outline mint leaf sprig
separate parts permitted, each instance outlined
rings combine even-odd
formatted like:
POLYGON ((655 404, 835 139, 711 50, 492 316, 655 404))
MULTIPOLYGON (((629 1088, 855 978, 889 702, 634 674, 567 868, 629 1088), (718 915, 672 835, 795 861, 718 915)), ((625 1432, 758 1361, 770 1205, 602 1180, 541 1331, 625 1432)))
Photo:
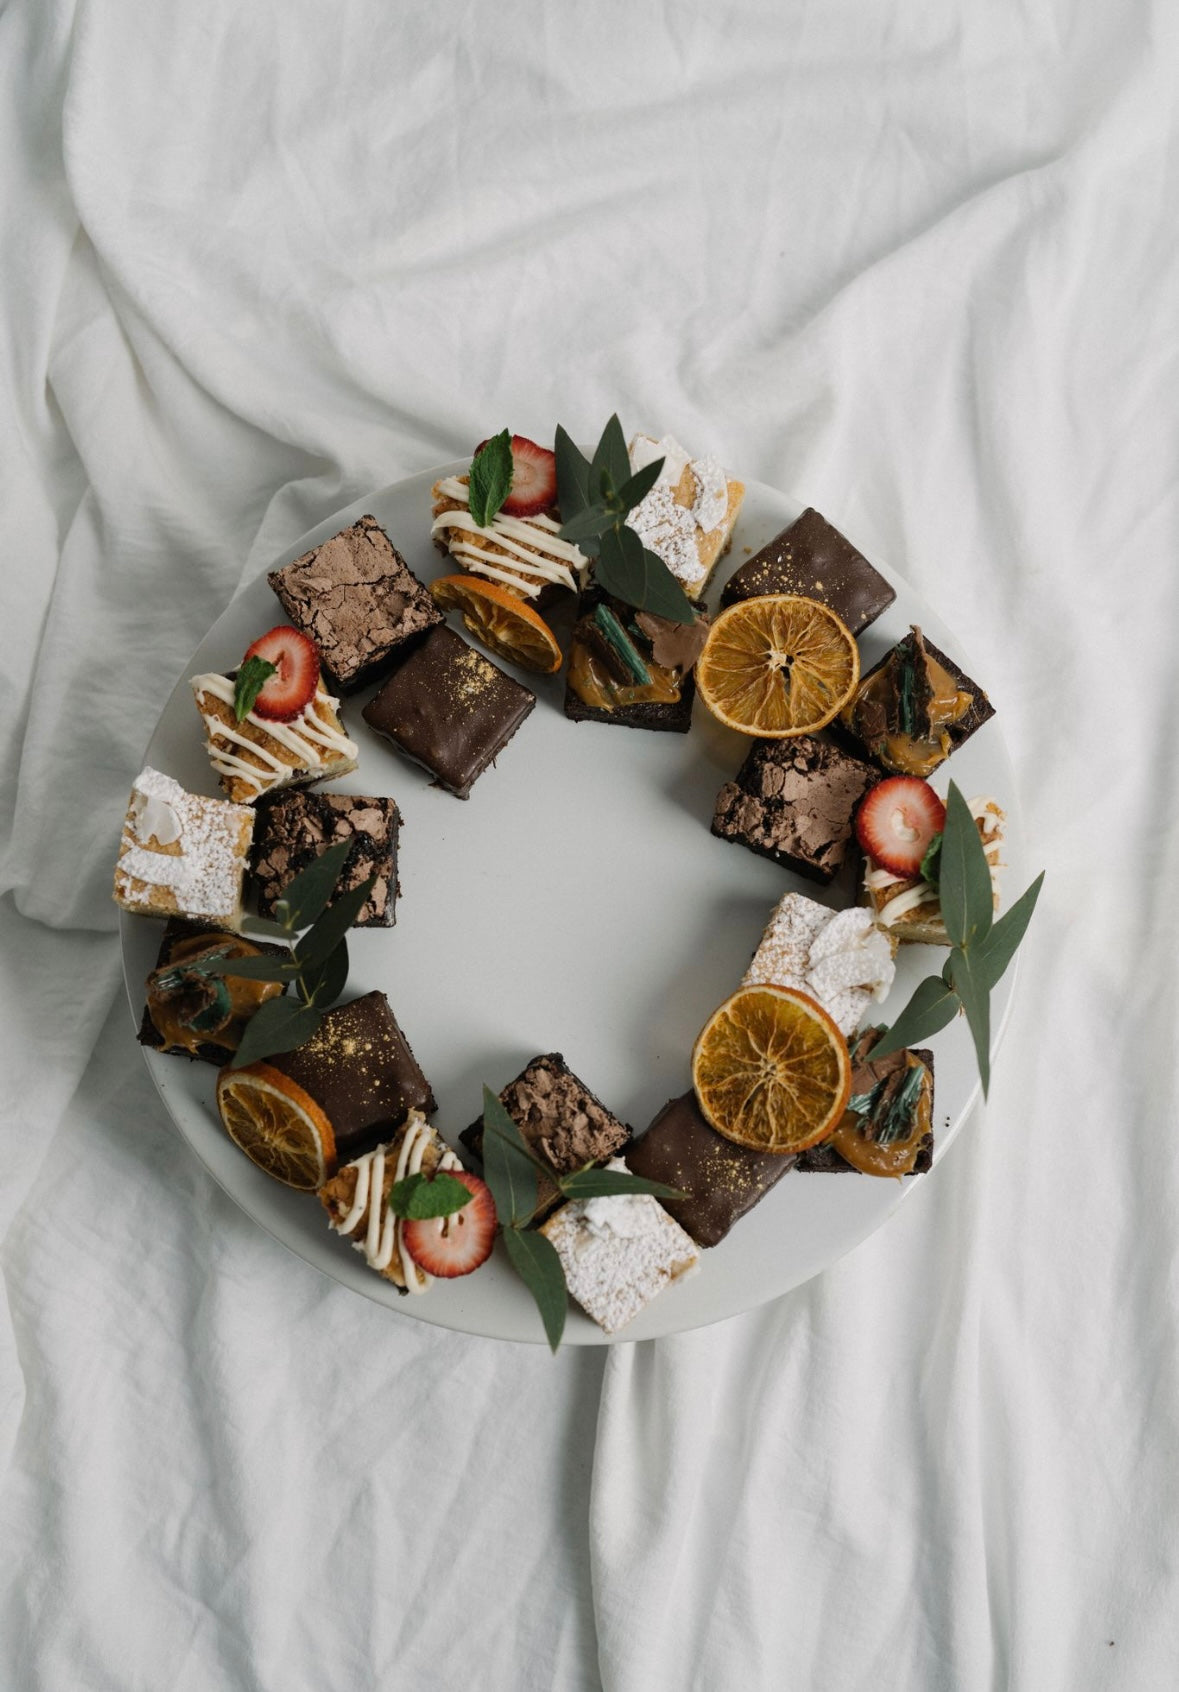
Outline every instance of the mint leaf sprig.
POLYGON ((594 578, 607 593, 638 610, 646 610, 676 623, 691 624, 697 614, 679 582, 660 557, 644 546, 638 534, 624 522, 627 515, 652 490, 664 466, 661 458, 633 473, 620 421, 615 413, 608 422, 591 461, 587 461, 563 427, 557 425, 554 447, 557 468, 558 500, 562 519, 561 538, 576 543, 585 555, 595 560, 594 578))
POLYGON ((514 471, 510 432, 505 429, 484 443, 473 459, 468 482, 468 503, 471 516, 480 527, 488 527, 510 494, 514 471))
POLYGON ((251 1017, 229 1067, 236 1068, 297 1048, 316 1032, 324 1010, 339 998, 347 982, 348 966, 346 935, 377 880, 373 875, 329 904, 353 842, 345 840, 331 846, 290 882, 275 907, 275 923, 252 922, 251 928, 271 939, 286 941, 290 949, 286 957, 234 958, 216 954, 189 966, 192 971, 211 975, 294 984, 296 996, 284 995, 265 1001, 251 1017))
POLYGON ((240 724, 251 712, 266 681, 277 672, 277 666, 267 660, 255 655, 246 658, 239 667, 235 677, 233 707, 236 721, 240 724))
POLYGON ((568 1201, 641 1192, 663 1199, 684 1196, 678 1190, 639 1176, 590 1166, 562 1175, 534 1154, 512 1117, 489 1086, 483 1085, 483 1160, 486 1179, 491 1191, 508 1256, 536 1302, 551 1350, 555 1353, 560 1345, 567 1313, 567 1287, 559 1254, 545 1235, 530 1228, 538 1209, 539 1177, 543 1175, 568 1201))
POLYGON ((988 1093, 990 1074, 990 995, 1006 971, 1024 937, 1043 884, 1043 871, 998 922, 994 918, 990 868, 976 823, 960 790, 951 780, 946 803, 946 820, 936 865, 940 905, 952 949, 940 976, 930 976, 920 982, 901 1014, 872 1049, 872 1057, 882 1057, 936 1034, 961 1012, 965 1014, 975 1049, 984 1099, 988 1093))
POLYGON ((443 1170, 436 1170, 432 1175, 416 1172, 394 1183, 389 1193, 388 1207, 396 1217, 406 1220, 421 1220, 443 1217, 457 1213, 472 1202, 472 1192, 465 1184, 443 1170))

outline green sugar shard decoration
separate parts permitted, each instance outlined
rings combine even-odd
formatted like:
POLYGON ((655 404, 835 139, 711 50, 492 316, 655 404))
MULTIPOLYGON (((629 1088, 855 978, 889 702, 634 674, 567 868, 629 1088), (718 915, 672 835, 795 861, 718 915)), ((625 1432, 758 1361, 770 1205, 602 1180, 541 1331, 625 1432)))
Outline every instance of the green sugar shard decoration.
POLYGON ((602 636, 622 662, 637 685, 646 686, 651 683, 651 675, 640 654, 615 614, 606 604, 598 603, 592 615, 592 619, 602 636))

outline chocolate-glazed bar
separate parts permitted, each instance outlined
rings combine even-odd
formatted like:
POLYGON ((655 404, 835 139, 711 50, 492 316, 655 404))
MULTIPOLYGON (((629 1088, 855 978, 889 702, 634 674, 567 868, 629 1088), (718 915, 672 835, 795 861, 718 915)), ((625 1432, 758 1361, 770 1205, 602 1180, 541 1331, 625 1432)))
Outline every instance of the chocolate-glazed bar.
POLYGON ((874 1061, 870 1054, 882 1031, 872 1027, 861 1030, 851 1043, 852 1064, 851 1105, 832 1137, 799 1154, 795 1166, 800 1172, 862 1172, 877 1177, 900 1177, 925 1173, 932 1166, 933 1148, 934 1059, 930 1049, 901 1050, 874 1061))
POLYGON ((271 918, 290 881, 332 845, 348 838, 353 842, 333 895, 333 900, 375 874, 376 881, 353 926, 390 926, 394 923, 397 892, 397 850, 400 815, 392 798, 293 792, 260 807, 251 867, 261 916, 271 918))
POLYGON ((266 1061, 289 1076, 318 1103, 332 1124, 339 1164, 347 1163, 393 1135, 413 1107, 428 1115, 436 1109, 436 1100, 382 992, 376 991, 325 1012, 315 1035, 294 1051, 269 1057, 266 1061))
POLYGON ((677 1188, 687 1196, 679 1199, 662 1198, 661 1203, 701 1247, 714 1247, 792 1166, 793 1157, 750 1150, 720 1136, 702 1117, 692 1090, 664 1106, 643 1136, 626 1153, 626 1164, 633 1174, 677 1188))
POLYGON ((800 595, 820 601, 836 613, 854 636, 869 625, 895 601, 895 592, 886 580, 848 540, 813 508, 808 508, 795 522, 782 531, 730 577, 721 594, 722 608, 746 599, 773 594, 800 595))
POLYGON ((705 641, 710 620, 702 613, 691 624, 677 624, 649 612, 637 611, 591 586, 581 597, 578 618, 571 632, 564 709, 569 720, 602 722, 614 725, 684 733, 690 728, 695 685, 693 669, 705 641))
MULTIPOLYGON (((559 1174, 567 1174, 588 1164, 600 1163, 620 1152, 631 1140, 631 1129, 608 1109, 569 1068, 561 1053, 546 1053, 535 1058, 499 1094, 500 1101, 534 1151, 559 1174)), ((476 1158, 482 1159, 484 1130, 482 1116, 462 1133, 459 1139, 476 1158)), ((540 1208, 547 1208, 559 1197, 556 1186, 541 1179, 540 1208)))
POLYGON ((269 573, 268 580, 294 626, 316 643, 327 680, 336 691, 353 692, 382 674, 397 651, 410 640, 442 621, 442 613, 373 517, 367 516, 281 569, 269 573))
POLYGON ((831 729, 874 758, 884 770, 927 778, 950 754, 996 713, 984 692, 955 663, 924 637, 917 625, 862 679, 854 696, 831 729))
POLYGON ((734 779, 722 786, 716 802, 711 832, 745 846, 819 883, 829 883, 843 864, 852 835, 853 813, 861 798, 880 778, 873 766, 814 736, 800 735, 783 740, 757 740, 734 779))
POLYGON ((494 760, 536 704, 536 696, 476 651, 453 630, 445 626, 433 629, 423 642, 396 660, 393 672, 363 711, 365 721, 433 775, 438 783, 460 798, 467 798, 474 781, 494 760))

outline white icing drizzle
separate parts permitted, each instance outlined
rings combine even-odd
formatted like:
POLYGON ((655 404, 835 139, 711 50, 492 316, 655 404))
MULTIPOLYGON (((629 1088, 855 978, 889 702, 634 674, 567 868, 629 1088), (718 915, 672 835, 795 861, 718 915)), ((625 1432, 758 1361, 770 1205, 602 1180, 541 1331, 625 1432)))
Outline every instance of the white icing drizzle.
MULTIPOLYGON (((346 1166, 357 1171, 357 1183, 351 1207, 342 1220, 330 1224, 339 1234, 348 1235, 364 1220, 364 1234, 352 1241, 354 1248, 363 1253, 369 1266, 381 1273, 388 1268, 396 1252, 406 1289, 415 1295, 425 1291, 434 1279, 409 1255, 402 1240, 402 1222, 383 1201, 388 1145, 381 1145, 346 1166)), ((438 1138, 420 1111, 411 1110, 399 1146, 393 1182, 421 1172, 425 1152, 438 1138)), ((443 1148, 437 1166, 441 1170, 461 1169, 461 1163, 448 1146, 443 1148)))
POLYGON ((203 710, 202 695, 209 695, 232 707, 236 682, 217 672, 192 677, 191 686, 206 726, 208 750, 211 762, 220 775, 249 784, 254 798, 285 783, 293 774, 325 770, 342 761, 357 759, 358 747, 341 730, 319 716, 317 706, 325 705, 334 713, 340 703, 320 685, 299 716, 289 722, 273 721, 250 711, 243 721, 289 752, 295 763, 242 732, 235 724, 226 724, 214 713, 203 710), (236 754, 228 748, 238 745, 263 761, 265 769, 236 754))
MULTIPOLYGON (((525 519, 497 513, 488 526, 480 526, 468 511, 445 510, 434 517, 430 535, 444 540, 449 553, 470 571, 511 586, 528 598, 535 598, 547 581, 575 590, 578 585, 574 573, 585 565, 587 560, 577 546, 559 538, 560 525, 543 514, 525 519), (464 534, 493 537, 498 549, 529 581, 495 563, 495 555, 462 539, 464 534)), ((457 477, 447 477, 436 484, 434 496, 468 503, 468 486, 457 477)))
MULTIPOLYGON (((993 899, 997 907, 1000 893, 1000 873, 1006 867, 1001 858, 1005 816, 995 800, 984 796, 969 800, 969 810, 975 821, 985 823, 989 838, 984 840, 984 849, 990 870, 993 899)), ((940 916, 940 904, 937 889, 922 878, 912 887, 897 895, 876 911, 876 921, 882 927, 891 928, 911 912, 927 904, 937 905, 940 916)), ((872 895, 909 879, 880 866, 875 866, 865 872, 864 887, 872 895)))

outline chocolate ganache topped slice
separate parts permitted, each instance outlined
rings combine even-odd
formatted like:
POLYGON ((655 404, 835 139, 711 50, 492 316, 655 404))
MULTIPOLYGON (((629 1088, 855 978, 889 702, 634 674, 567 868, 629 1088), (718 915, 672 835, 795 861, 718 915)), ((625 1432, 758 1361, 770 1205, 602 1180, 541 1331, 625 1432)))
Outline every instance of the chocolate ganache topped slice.
POLYGON ((895 600, 895 592, 888 582, 850 542, 815 509, 809 508, 733 574, 721 594, 722 608, 743 600, 773 594, 799 595, 820 601, 836 613, 854 636, 876 620, 895 600))

